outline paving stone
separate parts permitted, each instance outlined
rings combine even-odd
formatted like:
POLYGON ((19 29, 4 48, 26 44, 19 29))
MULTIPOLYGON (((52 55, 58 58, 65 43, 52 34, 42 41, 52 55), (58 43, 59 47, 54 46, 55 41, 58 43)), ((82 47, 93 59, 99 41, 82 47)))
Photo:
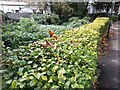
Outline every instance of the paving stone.
POLYGON ((119 85, 120 80, 119 82, 120 78, 120 67, 119 69, 120 65, 120 60, 119 62, 120 58, 119 59, 120 53, 119 54, 120 47, 119 49, 120 45, 119 47, 120 43, 120 39, 119 37, 120 37, 118 32, 120 32, 120 23, 117 22, 115 23, 111 26, 111 31, 112 29, 115 33, 115 36, 110 38, 109 40, 112 45, 112 47, 110 49, 108 54, 99 60, 99 68, 101 72, 100 75, 98 82, 99 80, 99 84, 98 86, 99 90, 120 90, 119 88, 120 84, 119 85))

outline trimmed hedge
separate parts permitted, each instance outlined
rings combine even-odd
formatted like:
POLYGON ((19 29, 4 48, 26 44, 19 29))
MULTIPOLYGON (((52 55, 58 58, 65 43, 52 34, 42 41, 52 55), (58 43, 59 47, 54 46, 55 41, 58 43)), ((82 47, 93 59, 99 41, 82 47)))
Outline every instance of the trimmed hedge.
MULTIPOLYGON (((98 74, 98 70, 97 66, 98 66, 97 62, 98 58, 98 44, 100 36, 108 29, 108 25, 109 19, 107 18, 101 17, 103 18, 98 18, 94 20, 94 22, 83 26, 79 29, 70 30, 66 30, 63 34, 58 36, 58 40, 54 41, 56 48, 49 48, 51 47, 45 48, 43 48, 39 45, 44 41, 39 41, 32 43, 27 46, 23 47, 19 47, 19 49, 15 49, 11 52, 8 47, 6 51, 4 51, 5 57, 3 58, 3 62, 8 66, 4 75, 3 74, 4 89, 15 88, 33 89, 36 90, 39 88, 48 88, 46 89, 54 88, 58 88, 62 89, 67 88, 83 88, 83 89, 92 87, 92 83, 97 80, 98 74)), ((49 38, 47 39, 51 42, 53 41, 49 38)))

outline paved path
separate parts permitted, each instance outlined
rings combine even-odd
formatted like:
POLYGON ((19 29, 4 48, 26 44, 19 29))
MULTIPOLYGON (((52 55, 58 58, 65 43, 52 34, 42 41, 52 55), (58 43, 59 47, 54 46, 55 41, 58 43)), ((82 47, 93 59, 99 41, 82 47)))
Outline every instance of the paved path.
POLYGON ((119 49, 120 51, 120 45, 119 47, 120 43, 120 22, 118 22, 114 23, 111 27, 111 29, 115 32, 115 36, 109 38, 109 40, 112 45, 110 48, 109 53, 107 55, 103 56, 101 60, 99 60, 99 67, 101 72, 99 80, 99 90, 120 90, 119 86, 120 87, 119 81, 120 77, 120 68, 119 70, 120 63, 119 58, 120 54, 119 49))

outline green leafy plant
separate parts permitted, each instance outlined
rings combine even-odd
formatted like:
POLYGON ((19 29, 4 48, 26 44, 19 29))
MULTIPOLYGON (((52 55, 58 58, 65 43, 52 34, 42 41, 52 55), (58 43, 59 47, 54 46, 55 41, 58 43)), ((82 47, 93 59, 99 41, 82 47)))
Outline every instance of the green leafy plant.
MULTIPOLYGON (((3 40, 6 47, 11 47, 11 49, 18 48, 19 46, 23 46, 27 45, 32 42, 43 39, 46 37, 49 37, 48 29, 52 30, 53 31, 57 34, 59 34, 66 30, 72 29, 76 27, 76 26, 79 27, 84 24, 86 23, 79 23, 76 25, 74 24, 73 26, 72 24, 70 25, 65 26, 61 25, 62 26, 56 25, 46 25, 38 24, 38 22, 33 19, 35 18, 23 18, 17 23, 9 23, 9 22, 2 25, 1 30, 2 28, 2 40, 3 40)), ((81 20, 80 22, 85 22, 83 21, 81 20)), ((84 21, 86 22, 88 21, 84 21)))
MULTIPOLYGON (((63 89, 70 88, 68 89, 75 88, 79 88, 83 89, 90 88, 92 87, 92 83, 97 79, 98 75, 97 63, 98 55, 97 56, 98 50, 98 45, 99 39, 102 33, 106 31, 108 27, 108 23, 109 19, 107 18, 97 18, 94 22, 83 26, 79 29, 69 30, 63 31, 65 32, 61 34, 56 41, 54 41, 55 45, 54 49, 50 47, 46 48, 41 47, 41 43, 44 41, 37 41, 30 44, 26 46, 21 46, 17 49, 15 49, 11 51, 10 48, 6 48, 4 51, 3 61, 1 62, 4 62, 6 66, 6 71, 3 76, 3 81, 4 85, 3 90, 7 88, 7 89, 14 88, 12 89, 17 88, 21 89, 26 88, 34 89, 47 88, 45 89, 58 88, 63 89)), ((46 38, 51 42, 52 42, 51 38, 46 38)))
POLYGON ((59 16, 53 13, 51 14, 46 14, 36 15, 32 15, 32 16, 37 23, 39 24, 50 25, 50 24, 59 25, 60 23, 60 21, 59 16))
POLYGON ((88 18, 79 19, 78 17, 73 17, 69 19, 69 22, 64 22, 62 25, 71 27, 76 28, 78 28, 83 25, 86 24, 90 23, 88 18))
POLYGON ((116 15, 112 15, 111 19, 112 19, 113 22, 116 22, 118 20, 118 16, 116 15))
POLYGON ((71 19, 70 17, 68 21, 70 22, 77 21, 80 19, 77 17, 71 17, 71 19))

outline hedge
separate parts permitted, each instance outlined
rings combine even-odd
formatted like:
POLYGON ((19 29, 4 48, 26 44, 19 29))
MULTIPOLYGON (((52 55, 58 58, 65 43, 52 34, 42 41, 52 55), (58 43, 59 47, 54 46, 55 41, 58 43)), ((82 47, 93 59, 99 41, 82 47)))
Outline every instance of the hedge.
MULTIPOLYGON (((98 77, 98 70, 97 66, 98 66, 97 62, 98 58, 98 45, 99 39, 103 32, 104 32, 108 29, 108 25, 109 19, 105 17, 101 17, 103 18, 98 18, 94 20, 94 22, 83 26, 79 29, 70 30, 66 30, 63 34, 58 36, 58 38, 54 43, 55 47, 53 48, 47 47, 49 48, 44 48, 39 45, 44 41, 37 41, 28 45, 28 46, 23 47, 23 46, 19 47, 19 49, 14 49, 12 52, 8 47, 4 52, 5 56, 3 57, 3 61, 7 66, 5 74, 3 76, 4 89, 15 88, 21 88, 28 89, 32 90, 32 89, 36 90, 40 88, 45 88, 49 89, 54 88, 58 88, 62 89, 69 88, 80 88, 82 89, 91 88, 95 80, 96 81, 98 77)), ((46 38, 51 42, 53 42, 50 38, 46 38)))
POLYGON ((45 39, 43 38, 49 37, 49 35, 48 30, 50 29, 56 33, 56 34, 60 34, 61 33, 65 30, 72 29, 77 27, 78 28, 83 25, 89 22, 87 21, 89 20, 84 20, 82 19, 80 24, 80 22, 78 23, 74 23, 74 24, 70 26, 70 25, 65 26, 59 25, 42 25, 37 23, 37 21, 36 21, 32 18, 23 18, 17 23, 7 23, 3 24, 1 28, 2 30, 2 40, 3 40, 6 47, 11 47, 11 49, 14 49, 20 47, 18 46, 23 46, 28 45, 28 44, 38 40, 45 39))

